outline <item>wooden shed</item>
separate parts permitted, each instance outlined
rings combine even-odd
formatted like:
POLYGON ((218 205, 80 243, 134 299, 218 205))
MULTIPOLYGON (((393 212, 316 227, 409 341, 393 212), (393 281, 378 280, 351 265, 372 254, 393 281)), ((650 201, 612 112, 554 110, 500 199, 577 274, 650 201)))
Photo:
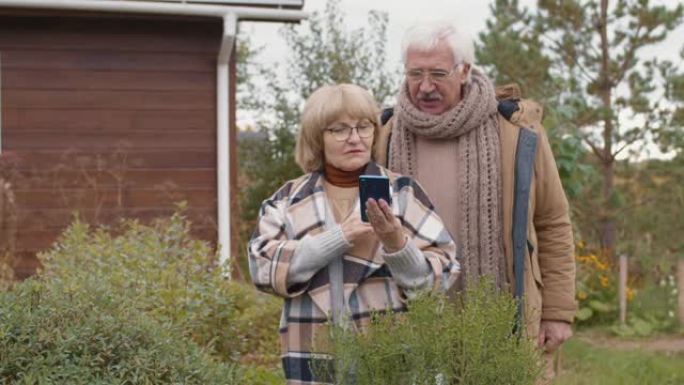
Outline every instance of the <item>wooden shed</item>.
POLYGON ((37 266, 36 252, 48 247, 71 220, 74 210, 93 223, 111 223, 122 217, 148 219, 173 213, 175 202, 186 201, 196 236, 222 245, 221 257, 224 262, 231 255, 230 204, 235 178, 234 61, 230 59, 239 20, 290 22, 304 19, 303 0, 228 1, 224 0, 182 1, 63 0, 59 1, 21 0, 0 0, 0 186, 0 214, 0 251, 10 249, 19 258, 15 270, 20 278, 31 274, 37 266))

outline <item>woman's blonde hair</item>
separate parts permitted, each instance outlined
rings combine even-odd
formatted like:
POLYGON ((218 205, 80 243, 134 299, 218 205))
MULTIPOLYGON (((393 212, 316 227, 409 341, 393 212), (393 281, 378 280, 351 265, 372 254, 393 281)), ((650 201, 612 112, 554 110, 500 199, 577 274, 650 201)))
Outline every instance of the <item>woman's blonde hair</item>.
POLYGON ((373 96, 364 88, 351 84, 341 84, 337 85, 329 85, 321 87, 312 93, 306 101, 301 118, 301 125, 295 149, 295 160, 304 172, 322 171, 325 161, 323 139, 324 130, 336 120, 345 115, 358 119, 367 119, 374 124, 376 133, 379 126, 379 109, 373 96))

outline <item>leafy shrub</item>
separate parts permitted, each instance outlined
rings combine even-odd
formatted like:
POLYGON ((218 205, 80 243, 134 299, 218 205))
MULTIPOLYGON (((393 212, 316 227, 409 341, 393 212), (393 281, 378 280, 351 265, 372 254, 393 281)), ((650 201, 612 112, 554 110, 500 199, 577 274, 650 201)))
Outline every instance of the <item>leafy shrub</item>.
POLYGON ((672 272, 665 274, 656 282, 648 282, 643 289, 639 291, 628 309, 630 313, 649 321, 654 325, 655 330, 672 332, 676 330, 678 325, 677 313, 678 299, 678 292, 674 269, 674 267, 672 272))
MULTIPOLYGON (((375 315, 365 333, 359 334, 334 328, 331 334, 330 351, 333 357, 337 383, 342 384, 351 379, 360 385, 467 384, 533 384, 541 371, 539 356, 531 341, 519 338, 513 333, 516 304, 509 295, 498 293, 490 282, 486 281, 470 285, 467 296, 462 296, 454 302, 450 302, 442 295, 423 295, 409 303, 409 312, 399 315, 375 315)), ((328 374, 322 366, 313 369, 321 375, 328 374)))
POLYGON ((615 325, 610 329, 613 333, 622 337, 647 337, 658 332, 675 332, 678 326, 678 321, 676 316, 677 300, 677 291, 675 278, 672 274, 667 274, 656 283, 652 282, 646 282, 643 289, 638 291, 628 307, 627 322, 623 325, 615 325))
MULTIPOLYGON (((576 285, 577 289, 576 296, 579 306, 576 318, 580 325, 591 325, 614 322, 618 316, 618 285, 614 271, 614 266, 605 254, 586 246, 581 242, 576 246, 577 257, 576 255, 577 268, 576 285)), ((627 297, 631 301, 635 293, 634 288, 628 287, 627 297)))
POLYGON ((637 274, 627 281, 626 297, 627 301, 627 318, 625 324, 618 324, 619 319, 618 312, 618 285, 616 267, 604 254, 579 242, 576 249, 578 253, 576 257, 577 265, 577 291, 576 296, 579 306, 576 318, 580 326, 588 326, 603 325, 608 326, 613 333, 622 337, 646 337, 658 332, 673 332, 677 326, 677 320, 675 314, 677 299, 677 292, 674 274, 661 274, 657 282, 653 282, 651 276, 641 277, 637 274))
MULTIPOLYGON (((88 383, 242 383, 237 379, 236 364, 273 365, 278 359, 277 326, 280 307, 278 301, 245 285, 226 280, 221 270, 211 263, 217 259, 210 246, 189 236, 189 224, 180 213, 147 227, 135 221, 124 221, 113 229, 92 229, 77 219, 49 251, 39 256, 43 267, 37 277, 17 285, 14 290, 0 295, 0 383, 38 378, 45 383, 88 383)), ((256 367, 249 372, 260 373, 256 367)))
POLYGON ((73 282, 45 282, 30 280, 18 285, 14 290, 0 296, 0 359, 0 382, 26 384, 143 384, 147 383, 194 384, 220 383, 237 384, 237 371, 234 365, 216 363, 195 344, 182 338, 171 325, 160 324, 146 314, 128 306, 125 300, 119 299, 93 277, 77 284, 73 282))

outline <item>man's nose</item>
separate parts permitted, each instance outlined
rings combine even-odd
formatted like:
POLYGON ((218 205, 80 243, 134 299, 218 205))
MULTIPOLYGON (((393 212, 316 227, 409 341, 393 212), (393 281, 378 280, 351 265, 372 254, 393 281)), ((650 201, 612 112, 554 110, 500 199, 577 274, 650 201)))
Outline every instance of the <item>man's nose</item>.
POLYGON ((427 76, 422 78, 419 84, 419 91, 426 93, 428 93, 432 92, 435 88, 435 84, 431 81, 429 77, 428 78, 427 76))

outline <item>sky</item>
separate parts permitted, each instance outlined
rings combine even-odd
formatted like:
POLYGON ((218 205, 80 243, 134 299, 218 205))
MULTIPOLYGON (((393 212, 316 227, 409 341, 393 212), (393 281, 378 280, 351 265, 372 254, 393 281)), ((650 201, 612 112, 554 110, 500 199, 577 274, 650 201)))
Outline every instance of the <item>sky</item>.
MULTIPOLYGON (((341 0, 340 7, 344 13, 351 29, 361 27, 366 23, 368 12, 372 10, 388 12, 388 21, 387 64, 389 68, 396 68, 401 64, 400 47, 403 32, 417 21, 443 19, 450 20, 475 41, 479 32, 484 31, 486 21, 490 16, 489 4, 494 0, 424 0, 414 3, 404 0, 341 0)), ((270 23, 240 22, 240 33, 248 34, 252 43, 257 47, 265 48, 256 60, 267 65, 285 62, 288 58, 287 46, 278 32, 282 24, 270 23)), ((640 54, 650 56, 655 55, 662 59, 667 59, 683 65, 679 53, 684 47, 684 25, 680 25, 678 29, 672 32, 665 41, 655 46, 643 48, 640 54)), ((323 11, 327 0, 305 0, 304 12, 323 11)), ((652 0, 652 4, 660 4, 674 8, 682 0, 652 0)), ((518 0, 521 6, 531 8, 536 6, 537 0, 518 0)), ((648 157, 664 157, 652 145, 648 157)), ((250 116, 244 116, 238 110, 238 120, 251 120, 250 116)))
MULTIPOLYGON (((386 11, 389 17, 388 32, 388 61, 392 65, 400 63, 400 44, 403 32, 416 21, 442 19, 452 20, 463 32, 476 40, 477 34, 485 29, 485 22, 490 15, 489 4, 493 1, 481 0, 419 0, 419 7, 412 6, 411 2, 404 0, 341 0, 340 7, 345 14, 351 28, 363 26, 366 21, 368 12, 372 10, 386 11)), ((268 47, 259 59, 266 63, 282 62, 287 56, 287 48, 277 31, 282 24, 272 23, 241 22, 240 31, 248 33, 255 45, 268 47)), ((670 35, 667 41, 652 49, 644 50, 646 54, 654 53, 661 57, 673 60, 678 59, 678 53, 684 46, 684 24, 670 35)), ((323 11, 327 0, 305 0, 304 12, 323 11)), ((673 8, 681 0, 653 0, 653 4, 663 4, 673 8)), ((520 6, 534 8, 537 0, 519 0, 520 6)))
MULTIPOLYGON (((403 31, 416 21, 416 10, 410 6, 410 2, 403 0, 341 0, 340 6, 352 28, 356 28, 364 25, 369 11, 376 10, 387 12, 389 17, 388 28, 388 48, 389 60, 399 63, 400 59, 399 48, 403 31)), ((485 21, 489 13, 487 1, 479 0, 420 0, 420 19, 427 20, 445 18, 453 19, 463 32, 475 37, 477 33, 485 28, 485 21)), ((285 57, 287 47, 283 44, 277 44, 284 41, 278 36, 278 29, 281 25, 268 23, 242 23, 241 30, 250 34, 253 42, 258 45, 268 45, 268 52, 262 60, 269 61, 276 61, 285 57)), ((327 0, 305 0, 304 12, 323 11, 327 0)), ((522 3, 535 3, 528 0, 522 3)))

